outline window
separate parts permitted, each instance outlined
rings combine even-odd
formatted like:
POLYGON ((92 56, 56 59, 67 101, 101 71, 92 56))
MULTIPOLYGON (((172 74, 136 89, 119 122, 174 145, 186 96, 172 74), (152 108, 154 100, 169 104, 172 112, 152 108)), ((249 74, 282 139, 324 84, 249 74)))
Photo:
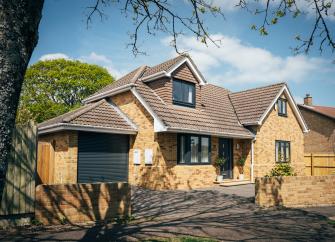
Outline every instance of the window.
POLYGON ((210 146, 210 137, 208 136, 192 135, 185 134, 181 134, 179 135, 178 136, 178 163, 181 164, 206 164, 210 163, 210 157, 211 153, 210 146))
POLYGON ((287 100, 279 98, 277 103, 278 105, 278 115, 283 116, 287 116, 287 100))
POLYGON ((289 162, 290 160, 290 142, 288 141, 276 141, 275 144, 275 148, 276 162, 289 162))
POLYGON ((195 107, 195 84, 193 83, 188 82, 175 79, 173 81, 173 103, 179 105, 194 107, 195 107))

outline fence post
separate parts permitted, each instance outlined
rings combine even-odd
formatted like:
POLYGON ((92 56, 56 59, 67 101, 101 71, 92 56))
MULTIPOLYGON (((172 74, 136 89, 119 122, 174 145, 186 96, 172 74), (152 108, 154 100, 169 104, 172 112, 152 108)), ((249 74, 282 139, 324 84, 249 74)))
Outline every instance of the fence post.
POLYGON ((311 176, 315 175, 314 174, 314 170, 313 159, 313 153, 311 153, 311 176))

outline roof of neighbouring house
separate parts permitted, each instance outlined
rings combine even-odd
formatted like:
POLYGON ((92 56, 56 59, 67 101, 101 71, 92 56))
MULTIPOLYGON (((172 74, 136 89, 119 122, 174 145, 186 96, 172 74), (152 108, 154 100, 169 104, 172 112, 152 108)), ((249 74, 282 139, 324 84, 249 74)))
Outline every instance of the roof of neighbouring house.
POLYGON ((304 108, 311 111, 315 112, 328 117, 334 119, 335 119, 335 107, 321 106, 312 105, 298 104, 298 105, 300 108, 304 108))
POLYGON ((261 118, 280 91, 287 84, 283 83, 279 83, 271 85, 242 91, 233 93, 229 95, 233 104, 234 108, 241 123, 244 124, 258 123, 261 119, 261 118))
POLYGON ((97 102, 91 103, 72 111, 41 123, 38 125, 39 133, 46 133, 51 131, 49 130, 69 129, 82 130, 86 130, 90 128, 108 132, 109 131, 124 133, 136 133, 137 129, 136 125, 113 104, 108 102, 104 99, 97 102))

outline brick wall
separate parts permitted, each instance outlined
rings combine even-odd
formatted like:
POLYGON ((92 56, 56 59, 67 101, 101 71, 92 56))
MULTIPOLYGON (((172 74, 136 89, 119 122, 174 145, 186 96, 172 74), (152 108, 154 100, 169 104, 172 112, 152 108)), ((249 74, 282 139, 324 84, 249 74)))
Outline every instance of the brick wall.
POLYGON ((92 184, 74 184, 42 185, 38 185, 36 188, 36 204, 35 213, 36 219, 45 224, 58 224, 63 222, 78 223, 92 221, 107 220, 116 217, 130 215, 130 186, 126 183, 96 183, 92 184))
POLYGON ((332 119, 319 114, 312 111, 307 110, 303 108, 299 108, 311 132, 306 133, 304 137, 305 145, 305 153, 335 153, 335 121, 332 119))
POLYGON ((264 122, 262 126, 258 127, 254 149, 254 177, 262 177, 269 173, 270 170, 276 165, 275 158, 275 141, 278 140, 290 141, 291 151, 291 164, 295 172, 299 175, 304 175, 305 166, 304 159, 304 139, 303 132, 288 102, 287 109, 287 117, 278 116, 278 111, 273 108, 264 122))
POLYGON ((51 174, 48 175, 49 179, 48 184, 52 184, 77 183, 77 166, 78 144, 78 137, 77 132, 73 131, 65 131, 39 136, 38 139, 39 148, 38 151, 38 162, 37 166, 43 168, 47 167, 49 168, 47 172, 51 174), (50 153, 48 157, 41 154, 41 150, 40 148, 42 144, 46 144, 50 146, 50 153))
POLYGON ((315 176, 305 177, 301 176, 291 177, 283 177, 261 178, 256 178, 255 191, 256 195, 255 199, 256 205, 267 207, 277 206, 296 207, 319 206, 327 206, 335 205, 335 175, 330 176, 315 176))

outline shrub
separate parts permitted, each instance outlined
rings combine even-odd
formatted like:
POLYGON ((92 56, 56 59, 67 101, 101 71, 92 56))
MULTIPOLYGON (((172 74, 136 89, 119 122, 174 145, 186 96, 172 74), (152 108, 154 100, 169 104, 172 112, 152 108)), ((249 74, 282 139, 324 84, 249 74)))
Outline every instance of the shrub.
POLYGON ((296 174, 293 169, 290 165, 289 163, 280 163, 282 164, 278 164, 272 169, 267 177, 282 176, 296 176, 296 174))
POLYGON ((237 163, 238 163, 239 169, 241 174, 244 174, 244 167, 246 160, 246 159, 244 156, 240 158, 237 163))

